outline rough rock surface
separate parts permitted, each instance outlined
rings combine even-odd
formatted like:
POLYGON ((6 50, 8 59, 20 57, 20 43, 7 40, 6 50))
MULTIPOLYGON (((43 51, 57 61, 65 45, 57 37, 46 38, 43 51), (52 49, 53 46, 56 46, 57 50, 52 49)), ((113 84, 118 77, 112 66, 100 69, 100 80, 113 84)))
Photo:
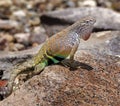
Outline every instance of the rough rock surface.
POLYGON ((93 34, 91 38, 86 42, 81 41, 81 43, 77 52, 75 56, 75 60, 73 64, 71 65, 74 65, 74 69, 72 68, 65 67, 60 65, 54 65, 46 67, 42 73, 33 77, 27 81, 17 90, 11 95, 7 98, 0 102, 0 106, 54 106, 106 106, 119 106, 120 102, 120 48, 120 44, 119 40, 120 38, 120 34, 119 30, 118 32, 112 31, 114 32, 108 31, 110 32, 104 32, 93 34), (112 48, 115 46, 117 48, 112 48))

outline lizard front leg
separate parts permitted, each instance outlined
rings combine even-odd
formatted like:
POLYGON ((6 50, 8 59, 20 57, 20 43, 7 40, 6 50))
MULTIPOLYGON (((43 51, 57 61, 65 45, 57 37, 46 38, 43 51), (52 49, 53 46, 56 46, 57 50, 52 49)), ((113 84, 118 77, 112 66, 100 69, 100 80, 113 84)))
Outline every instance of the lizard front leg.
POLYGON ((70 61, 73 62, 74 58, 74 56, 78 48, 79 44, 80 43, 76 43, 73 47, 71 51, 69 57, 70 55, 70 61))
POLYGON ((68 67, 74 67, 72 66, 74 62, 73 59, 74 61, 74 56, 78 48, 79 44, 78 41, 73 47, 69 55, 69 61, 64 60, 66 61, 63 60, 61 63, 65 66, 68 67))

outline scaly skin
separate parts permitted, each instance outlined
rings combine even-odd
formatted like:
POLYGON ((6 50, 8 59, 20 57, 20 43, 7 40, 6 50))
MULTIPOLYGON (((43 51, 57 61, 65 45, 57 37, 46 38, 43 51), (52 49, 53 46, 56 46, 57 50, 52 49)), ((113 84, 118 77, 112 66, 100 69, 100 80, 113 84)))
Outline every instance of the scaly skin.
MULTIPOLYGON (((32 75, 40 73, 47 65, 61 62, 63 60, 69 56, 71 62, 74 58, 74 55, 78 47, 80 42, 80 38, 87 40, 89 38, 93 28, 94 22, 95 24, 95 19, 92 17, 88 17, 80 20, 75 23, 62 31, 54 35, 45 42, 37 54, 31 60, 27 60, 27 61, 21 64, 15 66, 13 70, 12 71, 10 78, 8 81, 7 87, 6 96, 10 95, 12 93, 14 81, 18 74, 27 70, 31 70, 29 69, 34 68, 34 71, 31 71, 31 73, 32 75)), ((5 89, 1 89, 1 95, 3 90, 5 89)))

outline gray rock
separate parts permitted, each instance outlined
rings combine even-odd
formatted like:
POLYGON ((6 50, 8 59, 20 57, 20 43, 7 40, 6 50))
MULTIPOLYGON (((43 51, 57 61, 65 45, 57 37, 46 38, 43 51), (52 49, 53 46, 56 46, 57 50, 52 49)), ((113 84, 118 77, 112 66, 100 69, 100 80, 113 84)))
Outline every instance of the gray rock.
POLYGON ((19 11, 15 11, 13 12, 11 17, 16 18, 14 19, 19 19, 19 20, 26 17, 26 15, 25 11, 21 10, 17 10, 19 11))
POLYGON ((14 36, 17 41, 17 42, 22 43, 29 42, 30 33, 18 33, 14 35, 14 36))
POLYGON ((14 29, 13 28, 17 30, 18 30, 18 29, 20 26, 19 22, 12 20, 4 20, 0 19, 0 29, 6 29, 4 30, 8 29, 6 30, 10 29, 14 29))
POLYGON ((63 29, 67 26, 75 22, 80 19, 89 15, 90 15, 96 18, 96 23, 94 29, 94 31, 112 30, 120 30, 120 14, 112 10, 104 8, 94 7, 83 7, 79 8, 75 8, 71 9, 61 10, 45 13, 41 16, 41 23, 43 23, 45 28, 47 31, 47 32, 50 36, 59 31, 62 29, 63 29))
POLYGON ((35 27, 32 34, 31 35, 29 40, 31 41, 29 42, 36 43, 40 44, 44 42, 45 42, 48 37, 47 37, 45 29, 42 27, 35 27))

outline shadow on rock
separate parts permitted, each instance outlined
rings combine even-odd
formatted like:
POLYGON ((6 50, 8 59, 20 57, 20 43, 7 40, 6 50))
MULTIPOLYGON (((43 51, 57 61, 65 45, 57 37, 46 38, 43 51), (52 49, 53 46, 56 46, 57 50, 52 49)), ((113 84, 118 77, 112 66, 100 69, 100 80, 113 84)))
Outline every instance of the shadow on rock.
POLYGON ((93 66, 92 68, 89 64, 84 63, 74 60, 72 62, 68 59, 67 59, 62 62, 58 64, 66 67, 69 67, 71 71, 75 71, 77 69, 82 68, 80 69, 84 69, 88 71, 89 71, 93 70, 93 66))

